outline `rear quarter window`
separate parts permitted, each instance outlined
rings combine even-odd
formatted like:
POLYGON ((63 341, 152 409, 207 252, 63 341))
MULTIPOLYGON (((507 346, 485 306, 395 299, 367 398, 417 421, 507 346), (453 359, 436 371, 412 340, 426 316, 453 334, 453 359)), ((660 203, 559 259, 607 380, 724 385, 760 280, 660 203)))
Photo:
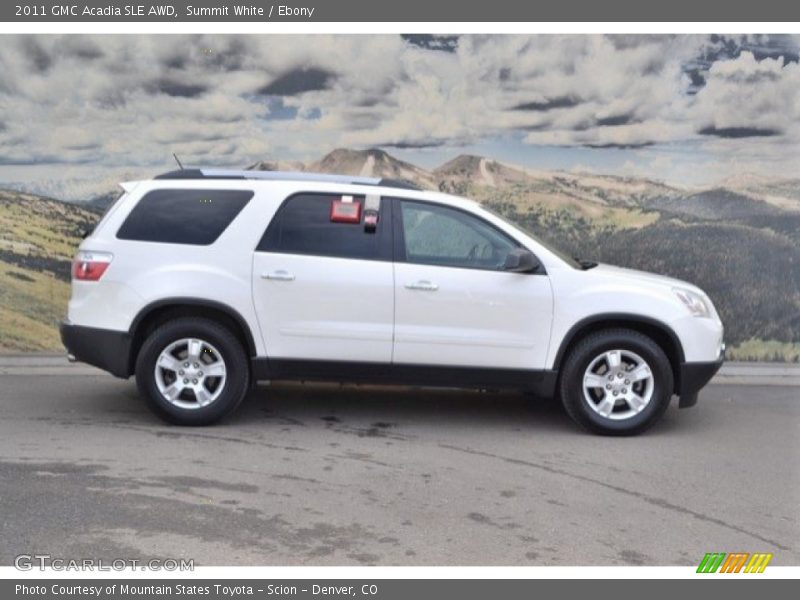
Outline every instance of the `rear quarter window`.
POLYGON ((150 191, 142 197, 123 223, 117 233, 117 238, 125 240, 197 245, 211 245, 218 238, 255 194, 248 190, 200 190, 163 189, 150 191))

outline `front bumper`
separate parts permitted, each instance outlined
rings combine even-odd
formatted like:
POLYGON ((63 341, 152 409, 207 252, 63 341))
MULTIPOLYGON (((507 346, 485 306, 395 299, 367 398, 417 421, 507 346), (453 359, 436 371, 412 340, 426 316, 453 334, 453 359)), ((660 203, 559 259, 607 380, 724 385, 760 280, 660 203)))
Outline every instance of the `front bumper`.
POLYGON ((60 323, 60 333, 62 342, 68 353, 78 361, 86 363, 104 370, 118 377, 127 378, 131 375, 130 355, 131 341, 129 334, 125 332, 74 325, 67 320, 60 323))
POLYGON ((720 369, 724 361, 724 353, 721 353, 719 358, 715 361, 707 362, 691 362, 681 363, 675 393, 680 396, 679 407, 684 408, 694 406, 697 402, 699 390, 703 388, 713 377, 720 369))

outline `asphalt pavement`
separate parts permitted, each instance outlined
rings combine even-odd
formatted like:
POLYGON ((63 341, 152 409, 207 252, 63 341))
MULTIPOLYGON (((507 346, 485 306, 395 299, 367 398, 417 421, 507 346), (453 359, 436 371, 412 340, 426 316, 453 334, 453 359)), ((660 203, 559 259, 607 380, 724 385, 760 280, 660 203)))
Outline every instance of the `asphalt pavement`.
POLYGON ((198 565, 697 565, 707 551, 773 552, 773 565, 800 565, 800 378, 796 367, 730 365, 702 392, 697 407, 679 411, 675 401, 658 426, 636 438, 605 438, 587 434, 574 425, 555 402, 511 394, 357 386, 281 384, 258 386, 231 419, 215 427, 189 429, 165 425, 148 412, 132 381, 121 381, 84 366, 67 366, 60 357, 0 357, 0 565, 10 565, 18 554, 46 553, 61 558, 193 558, 198 565))

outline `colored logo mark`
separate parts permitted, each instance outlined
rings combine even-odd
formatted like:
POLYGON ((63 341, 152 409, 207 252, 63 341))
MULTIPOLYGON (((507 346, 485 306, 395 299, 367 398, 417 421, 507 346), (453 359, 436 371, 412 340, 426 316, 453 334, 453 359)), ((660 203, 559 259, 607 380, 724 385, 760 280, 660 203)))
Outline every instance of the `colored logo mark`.
POLYGON ((698 573, 763 573, 773 556, 773 553, 706 553, 704 557, 701 561, 696 571, 698 573))

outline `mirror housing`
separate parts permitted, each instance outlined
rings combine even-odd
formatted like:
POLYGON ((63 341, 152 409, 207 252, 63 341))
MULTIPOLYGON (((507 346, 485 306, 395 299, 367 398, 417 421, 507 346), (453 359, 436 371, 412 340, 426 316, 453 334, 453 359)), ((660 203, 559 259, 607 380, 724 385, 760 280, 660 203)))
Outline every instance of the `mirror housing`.
POLYGON ((529 273, 537 271, 540 268, 541 264, 534 254, 525 248, 515 248, 509 252, 504 264, 504 270, 517 273, 529 273))

